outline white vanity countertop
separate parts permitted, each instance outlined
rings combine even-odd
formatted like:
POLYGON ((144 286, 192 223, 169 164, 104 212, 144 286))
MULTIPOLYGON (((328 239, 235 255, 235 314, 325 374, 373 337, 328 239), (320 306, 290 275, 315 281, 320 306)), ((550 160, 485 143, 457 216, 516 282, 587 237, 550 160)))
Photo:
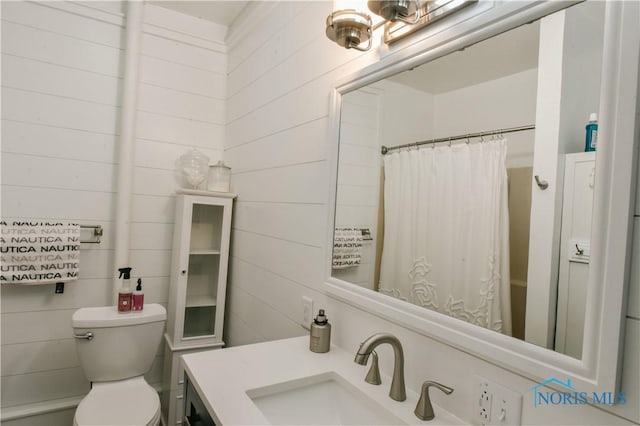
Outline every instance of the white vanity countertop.
POLYGON ((464 424, 464 422, 434 404, 436 418, 429 422, 419 420, 413 413, 419 395, 408 389, 407 400, 400 402, 392 400, 388 395, 391 380, 386 375, 382 377, 382 385, 377 386, 366 383, 364 379, 369 367, 356 364, 353 360, 354 355, 334 346, 328 353, 319 354, 309 351, 309 336, 295 338, 188 354, 183 356, 185 369, 192 383, 217 425, 270 424, 247 394, 249 390, 333 372, 338 374, 394 415, 408 424, 430 425, 453 424, 464 424))

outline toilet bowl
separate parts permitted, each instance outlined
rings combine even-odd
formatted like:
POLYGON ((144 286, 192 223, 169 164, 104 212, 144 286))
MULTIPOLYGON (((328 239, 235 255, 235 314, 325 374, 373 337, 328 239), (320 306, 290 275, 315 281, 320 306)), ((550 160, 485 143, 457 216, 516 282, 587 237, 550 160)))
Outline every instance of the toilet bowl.
POLYGON ((145 381, 144 374, 150 370, 161 340, 166 318, 166 310, 160 304, 147 304, 142 312, 119 314, 115 306, 79 309, 73 314, 72 323, 78 356, 85 375, 92 384, 91 390, 82 400, 78 406, 74 418, 74 425, 145 426, 156 426, 160 424, 160 401, 157 391, 145 381))
POLYGON ((74 426, 105 425, 115 426, 120 425, 156 426, 160 424, 160 402, 157 391, 152 387, 141 376, 136 378, 113 382, 95 383, 89 393, 81 402, 77 408, 74 419, 74 426))

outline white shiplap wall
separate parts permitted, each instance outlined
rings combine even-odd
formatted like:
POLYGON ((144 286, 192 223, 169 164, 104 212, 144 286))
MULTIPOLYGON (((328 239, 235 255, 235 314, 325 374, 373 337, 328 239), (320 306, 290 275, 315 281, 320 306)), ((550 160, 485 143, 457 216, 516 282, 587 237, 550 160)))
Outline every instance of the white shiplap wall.
MULTIPOLYGON (((110 305, 113 270, 113 229, 121 89, 124 52, 123 6, 118 2, 2 2, 2 218, 63 219, 104 226, 105 234, 100 244, 82 244, 79 281, 67 284, 63 295, 54 295, 52 286, 2 287, 2 418, 59 402, 61 407, 72 405, 90 389, 80 369, 71 333, 70 317, 77 307, 110 305)), ((136 132, 131 260, 134 277, 142 277, 146 302, 167 304, 175 191, 182 183, 175 171, 175 159, 195 146, 215 161, 221 159, 224 138, 226 69, 225 27, 145 4, 138 91, 138 118, 136 132)), ((61 423, 72 414, 72 410, 49 416, 23 418, 23 422, 61 423)), ((161 349, 147 378, 150 383, 160 385, 163 353, 161 349)))
MULTIPOLYGON (((249 32, 245 27, 232 27, 229 43, 227 142, 225 146, 225 157, 234 169, 232 184, 239 196, 234 221, 226 340, 233 345, 237 345, 306 334, 298 324, 302 315, 301 296, 314 298, 314 308, 326 307, 333 325, 333 342, 354 351, 358 341, 375 331, 389 331, 398 335, 405 345, 406 376, 409 387, 416 391, 423 379, 434 379, 453 386, 457 391, 449 397, 434 396, 435 402, 471 421, 472 413, 463 407, 473 407, 473 383, 469 370, 524 393, 522 424, 629 424, 624 418, 639 422, 638 325, 638 302, 633 302, 627 327, 623 387, 629 400, 628 404, 614 409, 616 415, 589 406, 534 409, 526 393, 535 383, 481 360, 327 297, 322 290, 329 180, 326 152, 330 151, 328 129, 329 92, 335 82, 378 59, 376 50, 366 54, 340 49, 324 37, 324 22, 332 6, 331 2, 284 2, 274 5, 253 4, 251 11, 262 11, 249 32)), ((381 347, 382 370, 390 372, 392 355, 381 347)), ((631 298, 638 298, 639 274, 636 270, 633 281, 631 298)))
POLYGON ((114 200, 113 193, 119 100, 122 26, 123 20, 119 4, 113 3, 108 11, 77 4, 44 5, 24 2, 4 2, 2 6, 2 218, 65 219, 104 226, 106 232, 101 245, 82 244, 79 282, 67 284, 64 295, 54 295, 52 286, 17 287, 2 286, 2 408, 76 396, 88 392, 89 385, 80 369, 70 329, 70 316, 77 307, 109 304, 113 243, 111 228, 114 200))
POLYGON ((359 266, 332 270, 332 276, 373 290, 375 286, 374 280, 375 270, 376 242, 378 238, 377 229, 381 163, 379 147, 379 132, 381 112, 381 97, 385 92, 375 88, 364 88, 350 93, 342 99, 339 160, 340 165, 337 186, 335 227, 370 229, 371 240, 363 240, 360 252, 361 259, 359 266))
POLYGON ((252 3, 244 18, 257 17, 249 22, 239 21, 228 38, 228 109, 225 151, 225 158, 233 169, 232 190, 238 194, 234 215, 228 299, 226 340, 230 346, 304 334, 305 330, 298 325, 302 318, 301 296, 306 295, 314 299, 316 311, 325 300, 321 287, 323 279, 324 251, 327 218, 328 180, 326 159, 329 93, 334 77, 348 70, 341 68, 355 56, 343 50, 329 48, 324 35, 324 18, 331 10, 331 2, 252 3))

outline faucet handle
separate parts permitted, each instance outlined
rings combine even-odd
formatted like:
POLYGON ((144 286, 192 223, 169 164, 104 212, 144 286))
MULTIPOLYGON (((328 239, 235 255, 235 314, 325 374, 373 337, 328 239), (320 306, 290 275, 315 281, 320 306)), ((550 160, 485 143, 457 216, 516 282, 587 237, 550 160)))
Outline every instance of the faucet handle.
POLYGON ((381 381, 378 360, 378 356, 375 350, 371 351, 372 359, 371 366, 365 378, 365 382, 375 385, 380 385, 381 381))
POLYGON ((430 401, 428 390, 431 387, 435 387, 443 392, 448 395, 452 393, 454 389, 433 381, 425 381, 422 385, 421 394, 415 409, 414 413, 419 419, 424 420, 432 420, 435 416, 434 411, 432 405, 430 401))

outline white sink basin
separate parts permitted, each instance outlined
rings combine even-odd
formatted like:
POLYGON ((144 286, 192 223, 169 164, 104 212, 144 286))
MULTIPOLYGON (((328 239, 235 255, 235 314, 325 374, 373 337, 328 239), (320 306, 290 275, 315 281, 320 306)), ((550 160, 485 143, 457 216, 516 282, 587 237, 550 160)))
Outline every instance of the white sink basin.
POLYGON ((271 424, 276 425, 396 425, 406 424, 374 401, 339 375, 332 372, 247 391, 247 394, 271 424))

